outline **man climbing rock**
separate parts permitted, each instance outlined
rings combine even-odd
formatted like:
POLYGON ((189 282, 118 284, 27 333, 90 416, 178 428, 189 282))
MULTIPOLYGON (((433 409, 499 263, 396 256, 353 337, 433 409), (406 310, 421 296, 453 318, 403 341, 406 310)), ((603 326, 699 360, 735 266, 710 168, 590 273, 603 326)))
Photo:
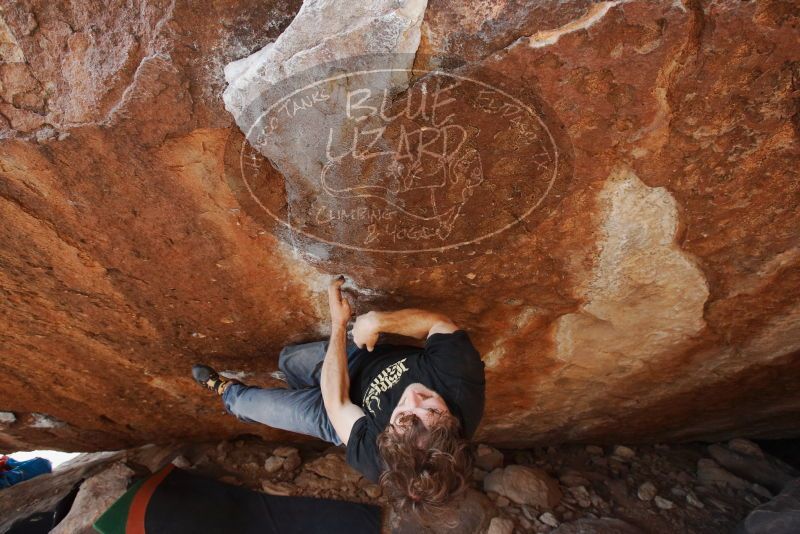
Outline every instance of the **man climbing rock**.
POLYGON ((200 364, 193 367, 193 377, 202 385, 221 395, 226 410, 240 419, 313 436, 338 445, 345 444, 347 462, 373 482, 380 482, 397 511, 410 512, 427 521, 441 517, 450 502, 466 488, 471 472, 471 457, 468 440, 477 428, 484 409, 484 365, 466 333, 441 314, 417 309, 383 312, 372 311, 357 317, 352 330, 352 340, 348 339, 346 328, 352 314, 350 304, 340 291, 345 277, 340 277, 329 284, 328 293, 332 324, 330 340, 285 347, 279 355, 279 367, 290 388, 258 388, 222 377, 209 367, 200 364), (392 333, 425 340, 425 348, 378 343, 379 333, 392 333))

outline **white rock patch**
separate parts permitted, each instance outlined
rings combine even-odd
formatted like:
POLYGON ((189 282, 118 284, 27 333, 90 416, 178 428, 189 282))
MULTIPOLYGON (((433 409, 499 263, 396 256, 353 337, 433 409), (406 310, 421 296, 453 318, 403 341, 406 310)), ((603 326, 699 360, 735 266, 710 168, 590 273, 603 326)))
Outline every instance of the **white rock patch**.
POLYGON ((0 424, 5 425, 13 424, 17 419, 13 412, 0 412, 0 424))
POLYGON ((45 414, 37 413, 32 413, 33 421, 30 425, 30 427, 35 428, 40 428, 44 429, 51 428, 59 428, 65 426, 65 423, 55 418, 45 414))
MULTIPOLYGON (((350 57, 373 54, 409 54, 413 55, 419 46, 420 28, 428 0, 376 0, 361 2, 306 0, 292 22, 274 43, 270 43, 254 54, 225 66, 225 77, 229 85, 223 94, 226 109, 234 116, 241 128, 240 117, 242 110, 261 95, 265 86, 326 62, 350 57)), ((412 66, 408 63, 402 67, 412 66)))
POLYGON ((679 352, 679 346, 704 329, 703 308, 709 293, 705 278, 690 256, 674 243, 679 221, 676 202, 666 189, 647 187, 632 171, 618 171, 610 176, 598 199, 603 210, 602 237, 599 256, 591 279, 586 282, 583 296, 585 303, 578 312, 561 316, 556 325, 557 357, 563 361, 600 369, 605 373, 624 372, 642 365, 657 355, 679 352))

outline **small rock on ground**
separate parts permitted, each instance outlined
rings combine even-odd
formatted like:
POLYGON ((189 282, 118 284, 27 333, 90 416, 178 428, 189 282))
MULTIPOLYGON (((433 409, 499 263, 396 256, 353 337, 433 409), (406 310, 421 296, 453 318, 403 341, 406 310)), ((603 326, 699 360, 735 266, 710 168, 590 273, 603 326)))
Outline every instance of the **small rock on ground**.
POLYGON ((586 487, 582 486, 575 487, 568 488, 569 492, 576 501, 581 508, 589 508, 592 504, 590 495, 586 487))
POLYGON ((697 508, 704 508, 705 506, 696 495, 692 492, 687 492, 686 496, 686 500, 688 504, 697 508))
POLYGON ((325 478, 332 480, 341 481, 347 483, 357 483, 362 476, 346 463, 341 455, 331 453, 305 464, 304 469, 325 478))
POLYGON ((285 471, 293 471, 301 465, 302 461, 299 453, 295 452, 294 454, 291 454, 285 457, 284 456, 285 460, 283 466, 285 471))
POLYGON ((263 491, 268 494, 272 495, 283 496, 288 496, 292 495, 292 487, 288 484, 280 482, 274 482, 267 480, 263 480, 261 483, 263 491))
POLYGON ((753 483, 750 488, 752 492, 758 495, 767 499, 771 499, 773 495, 769 490, 758 484, 753 483))
POLYGON ((507 498, 518 504, 526 504, 549 510, 559 504, 562 497, 558 482, 553 479, 542 469, 526 466, 512 465, 505 468, 495 469, 484 480, 484 491, 492 491, 507 498))
POLYGON ((282 469, 285 463, 285 459, 279 456, 271 456, 265 461, 264 466, 264 470, 268 473, 274 473, 282 469))
POLYGON ((285 458, 299 453, 298 449, 294 447, 285 446, 281 446, 273 449, 273 454, 277 456, 283 457, 285 458))
POLYGON ((487 472, 502 467, 504 458, 502 453, 498 450, 485 444, 479 444, 475 453, 475 466, 487 472))
POLYGON ((657 507, 663 510, 668 510, 674 508, 674 503, 671 501, 660 496, 655 496, 654 500, 657 507))
POLYGON ((513 534, 514 528, 514 523, 509 519, 497 517, 493 517, 491 521, 486 534, 513 534))
POLYGON ((180 455, 172 460, 172 464, 181 469, 190 469, 192 466, 191 462, 183 455, 180 455))
POLYGON ((637 491, 637 495, 640 500, 645 501, 649 501, 653 499, 657 494, 657 489, 652 483, 648 481, 640 485, 637 491))
POLYGON ((745 489, 749 484, 744 480, 731 473, 717 464, 714 460, 704 458, 698 461, 697 472, 698 480, 703 484, 707 485, 714 484, 724 486, 730 486, 737 489, 745 489))
POLYGON ((589 486, 590 484, 589 480, 588 480, 577 472, 573 471, 567 471, 559 477, 559 481, 566 487, 589 486))
POLYGON ((732 450, 744 454, 764 458, 765 456, 761 448, 755 443, 749 440, 741 438, 734 438, 728 442, 728 448, 732 450))
POLYGON ((618 459, 630 460, 636 457, 636 452, 632 449, 626 446, 618 445, 613 450, 612 456, 618 459))
POLYGON ((546 525, 553 527, 558 527, 560 523, 556 517, 550 512, 546 512, 539 516, 539 520, 546 525))

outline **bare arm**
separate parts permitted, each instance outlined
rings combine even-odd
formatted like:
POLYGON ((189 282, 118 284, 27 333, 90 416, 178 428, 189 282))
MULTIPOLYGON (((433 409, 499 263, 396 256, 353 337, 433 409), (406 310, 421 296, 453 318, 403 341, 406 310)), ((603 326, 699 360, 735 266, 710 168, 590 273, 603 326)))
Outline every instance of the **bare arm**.
POLYGON ((329 287, 329 300, 332 324, 330 342, 322 365, 320 383, 324 406, 327 414, 337 434, 343 443, 347 444, 353 425, 357 420, 365 415, 363 411, 349 400, 349 379, 346 350, 346 326, 351 313, 347 299, 341 296, 340 288, 344 280, 341 278, 334 281, 329 287))
POLYGON ((452 333, 459 329, 449 318, 442 314, 420 309, 405 309, 391 312, 384 312, 372 311, 358 317, 353 329, 354 342, 360 347, 366 346, 368 350, 372 350, 377 342, 379 332, 394 333, 418 339, 423 339, 437 333, 452 333))

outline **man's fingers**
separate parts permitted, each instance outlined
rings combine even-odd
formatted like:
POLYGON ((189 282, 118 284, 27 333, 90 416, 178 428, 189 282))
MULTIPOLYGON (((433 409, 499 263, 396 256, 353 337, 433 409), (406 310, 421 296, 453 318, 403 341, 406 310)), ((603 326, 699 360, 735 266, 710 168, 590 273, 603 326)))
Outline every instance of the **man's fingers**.
POLYGON ((331 282, 328 287, 329 297, 336 300, 336 302, 339 302, 341 298, 340 289, 345 280, 342 275, 331 282))
POLYGON ((354 332, 353 340, 357 347, 361 349, 366 349, 371 352, 374 347, 374 342, 367 339, 362 339, 358 334, 354 332))

